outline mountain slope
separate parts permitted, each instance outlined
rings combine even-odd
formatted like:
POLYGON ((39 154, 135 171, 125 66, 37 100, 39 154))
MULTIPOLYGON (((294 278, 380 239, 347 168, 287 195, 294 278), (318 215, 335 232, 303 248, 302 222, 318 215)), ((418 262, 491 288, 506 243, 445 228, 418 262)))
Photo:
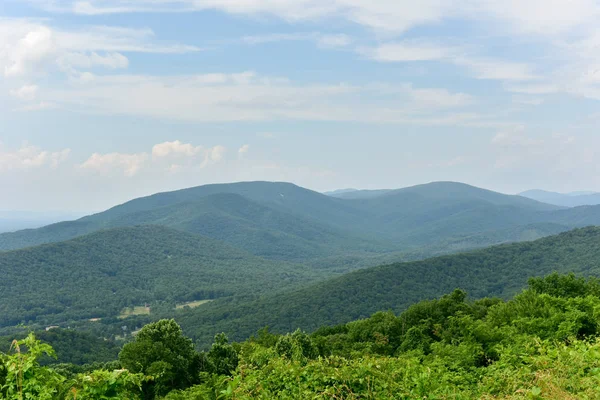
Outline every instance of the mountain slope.
POLYGON ((537 190, 531 190, 518 194, 521 196, 539 201, 550 204, 567 207, 574 207, 594 205, 600 205, 600 193, 588 192, 569 193, 567 194, 537 190))
POLYGON ((131 213, 149 210, 168 205, 193 201, 207 196, 226 193, 240 195, 252 201, 265 205, 278 208, 298 215, 307 216, 317 220, 323 219, 329 222, 338 220, 343 221, 356 213, 356 211, 339 200, 290 183, 274 182, 241 182, 228 184, 215 184, 207 185, 165 193, 161 193, 142 198, 136 199, 101 213, 84 218, 84 220, 105 220, 131 213))
POLYGON ((48 323, 59 320, 105 317, 116 317, 124 307, 139 306, 157 301, 166 301, 172 303, 215 298, 236 294, 240 295, 273 291, 304 282, 315 277, 315 273, 308 272, 302 266, 265 260, 206 237, 157 226, 142 226, 101 231, 69 241, 8 252, 0 253, 0 268, 3 278, 0 282, 0 327, 29 321, 48 323))
MULTIPOLYGON (((0 235, 0 250, 8 250, 69 239, 101 229, 144 224, 156 224, 202 234, 226 242, 262 257, 273 259, 304 262, 333 261, 329 268, 352 268, 345 260, 361 258, 367 260, 383 255, 387 257, 399 252, 427 256, 509 242, 534 239, 578 227, 600 223, 600 208, 569 210, 517 196, 510 196, 459 183, 439 182, 391 191, 378 196, 355 199, 334 198, 286 183, 247 182, 241 183, 203 186, 136 199, 106 211, 74 221, 51 225, 43 228, 0 235)), ((351 265, 362 265, 360 260, 351 265)))
POLYGON ((572 271, 584 275, 600 275, 600 228, 584 228, 533 242, 504 245, 477 251, 415 262, 395 264, 365 269, 288 293, 283 293, 244 303, 229 301, 216 302, 204 308, 181 315, 178 319, 188 332, 204 342, 216 332, 224 331, 238 339, 246 337, 267 324, 276 331, 292 331, 297 328, 312 330, 324 324, 337 324, 368 316, 377 311, 390 309, 399 312, 412 303, 426 299, 434 298, 457 288, 465 289, 476 298, 490 296, 509 297, 525 286, 528 278, 532 276, 542 276, 555 271, 563 273, 572 271))
POLYGON ((142 210, 126 214, 109 210, 105 213, 83 218, 79 220, 55 224, 35 230, 21 231, 0 236, 0 249, 6 250, 59 241, 66 240, 102 229, 141 225, 161 225, 200 234, 224 241, 259 256, 273 259, 294 260, 303 260, 328 256, 342 252, 355 253, 366 249, 384 251, 384 246, 325 224, 313 219, 295 215, 275 207, 258 203, 236 194, 228 193, 217 193, 198 198, 193 201, 179 202, 142 210))

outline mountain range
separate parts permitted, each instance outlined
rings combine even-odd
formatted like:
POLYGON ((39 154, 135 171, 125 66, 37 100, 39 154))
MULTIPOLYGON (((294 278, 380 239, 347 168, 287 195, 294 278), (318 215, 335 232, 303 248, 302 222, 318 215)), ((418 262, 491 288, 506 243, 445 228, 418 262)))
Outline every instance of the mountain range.
POLYGON ((59 223, 36 229, 0 234, 0 250, 10 250, 66 240, 102 229, 140 225, 160 225, 208 236, 242 248, 256 255, 272 259, 303 261, 338 255, 367 257, 378 254, 417 251, 434 254, 507 242, 534 239, 578 227, 600 222, 600 208, 566 209, 518 196, 510 196, 453 182, 441 182, 390 191, 379 195, 348 199, 331 197, 287 183, 247 182, 243 183, 203 186, 136 199, 103 212, 72 221, 59 223))
POLYGON ((552 192, 541 190, 531 190, 518 194, 521 196, 536 200, 542 202, 559 206, 572 207, 596 205, 600 205, 600 193, 592 192, 575 192, 563 194, 563 193, 552 192))
MULTIPOLYGON (((288 319, 286 323, 309 327, 314 320, 317 324, 345 322, 339 316, 360 317, 373 308, 366 308, 359 313, 335 311, 313 285, 325 285, 323 290, 339 299, 360 297, 361 290, 379 289, 364 304, 395 309, 426 294, 437 295, 448 290, 447 286, 440 286, 440 291, 412 285, 413 277, 403 279, 405 300, 394 297, 380 303, 391 291, 380 283, 369 283, 368 268, 383 264, 412 261, 506 243, 530 241, 591 225, 600 225, 600 205, 570 208, 544 203, 521 196, 507 195, 455 182, 438 182, 396 190, 374 191, 348 191, 331 196, 305 189, 290 183, 268 182, 245 182, 202 186, 135 199, 100 213, 35 229, 0 234, 0 271, 4 274, 0 289, 0 329, 23 323, 42 326, 54 323, 69 324, 93 318, 117 326, 119 313, 125 308, 152 304, 152 308, 168 314, 178 305, 196 301, 216 300, 192 312, 215 311, 205 318, 215 326, 223 321, 235 321, 239 304, 256 304, 257 310, 264 310, 287 300, 270 300, 272 295, 283 296, 299 290, 296 300, 299 319, 288 319), (359 276, 365 287, 345 281, 359 276), (317 301, 316 309, 302 305, 309 300, 317 301), (352 291, 335 290, 336 285, 352 291), (331 318, 324 318, 320 312, 326 312, 331 318)), ((407 264, 411 274, 421 274, 427 264, 407 264)), ((486 283, 478 294, 495 293, 486 283)), ((255 311, 247 310, 256 322, 263 321, 255 311)), ((184 324, 200 331, 196 322, 184 324)), ((461 281, 448 280, 450 286, 461 281)), ((294 312, 281 310, 276 315, 294 312)), ((242 320, 239 324, 256 325, 242 320)))

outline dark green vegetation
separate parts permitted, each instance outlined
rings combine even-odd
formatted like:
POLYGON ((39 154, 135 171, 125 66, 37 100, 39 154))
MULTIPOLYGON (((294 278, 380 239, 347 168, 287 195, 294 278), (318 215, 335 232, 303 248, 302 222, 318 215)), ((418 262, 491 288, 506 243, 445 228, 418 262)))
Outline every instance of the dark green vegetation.
POLYGON ((176 304, 197 300, 212 299, 225 296, 255 294, 293 286, 317 277, 318 273, 299 265, 262 259, 218 241, 201 236, 158 226, 140 226, 131 228, 119 228, 98 232, 65 242, 0 253, 0 268, 3 278, 0 283, 0 324, 7 327, 21 323, 43 326, 59 323, 63 326, 71 320, 102 318, 118 324, 117 317, 125 307, 163 304, 166 309, 174 309, 176 304))
MULTIPOLYGON (((46 331, 36 332, 36 337, 40 340, 52 346, 56 352, 57 358, 44 357, 40 360, 42 364, 54 364, 59 363, 81 365, 110 362, 115 360, 120 350, 120 345, 113 341, 97 337, 91 333, 57 328, 46 331)), ((5 352, 9 351, 15 337, 7 336, 0 339, 0 351, 5 352)), ((23 340, 28 335, 23 335, 18 339, 23 340)))
POLYGON ((37 361, 43 353, 53 354, 52 348, 31 336, 15 344, 10 352, 0 355, 0 397, 7 400, 28 399, 58 400, 75 399, 162 399, 166 400, 243 399, 466 399, 597 399, 600 382, 600 283, 595 277, 588 280, 571 275, 554 274, 544 278, 530 279, 528 288, 507 301, 489 298, 472 301, 463 290, 456 289, 438 299, 416 303, 398 316, 390 312, 378 312, 368 318, 332 327, 322 327, 310 335, 299 330, 283 335, 274 335, 264 329, 246 342, 230 344, 224 335, 217 335, 209 351, 198 353, 173 320, 162 320, 144 327, 134 341, 124 346, 117 361, 92 369, 65 366, 41 367, 37 361))
POLYGON ((186 331, 202 343, 208 343, 215 331, 223 331, 236 340, 244 339, 261 327, 268 325, 276 332, 284 332, 299 328, 311 330, 323 325, 338 324, 365 317, 379 310, 403 311, 411 304, 426 299, 435 298, 460 286, 476 298, 491 296, 508 298, 518 292, 526 283, 529 276, 545 275, 555 271, 566 273, 573 272, 587 276, 600 276, 600 228, 584 228, 533 242, 509 244, 463 254, 444 256, 423 261, 400 263, 364 269, 293 291, 263 297, 253 301, 237 302, 233 300, 218 301, 207 305, 202 308, 182 313, 176 317, 186 331))

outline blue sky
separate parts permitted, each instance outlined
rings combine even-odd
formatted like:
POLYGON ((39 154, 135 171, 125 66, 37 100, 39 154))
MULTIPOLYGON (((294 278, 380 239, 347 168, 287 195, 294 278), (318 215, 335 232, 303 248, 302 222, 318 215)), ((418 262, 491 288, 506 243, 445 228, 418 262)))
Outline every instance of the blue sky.
POLYGON ((585 0, 505 0, 392 0, 3 0, 0 9, 0 209, 96 211, 137 196, 201 184, 245 180, 287 180, 319 191, 344 187, 394 188, 438 180, 455 180, 509 193, 535 188, 563 191, 600 189, 599 145, 600 55, 599 1, 585 0))

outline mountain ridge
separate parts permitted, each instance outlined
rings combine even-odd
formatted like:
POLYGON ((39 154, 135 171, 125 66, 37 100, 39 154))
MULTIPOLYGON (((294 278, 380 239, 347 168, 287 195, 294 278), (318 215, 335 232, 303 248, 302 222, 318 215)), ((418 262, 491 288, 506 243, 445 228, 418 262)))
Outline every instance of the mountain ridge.
POLYGON ((223 331, 239 339, 244 339, 264 326, 268 326, 276 332, 289 332, 298 328, 310 331, 322 325, 335 325, 370 316, 374 312, 385 310, 400 312, 413 303, 434 298, 457 288, 467 290, 475 298, 494 296, 508 298, 525 286, 529 277, 546 275, 554 272, 565 273, 574 272, 583 276, 600 275, 600 227, 590 227, 578 229, 532 242, 499 245, 489 248, 413 262, 389 264, 363 269, 285 293, 270 295, 255 300, 238 303, 231 301, 216 302, 201 310, 197 310, 175 317, 189 333, 202 342, 210 340, 213 331, 223 331))

